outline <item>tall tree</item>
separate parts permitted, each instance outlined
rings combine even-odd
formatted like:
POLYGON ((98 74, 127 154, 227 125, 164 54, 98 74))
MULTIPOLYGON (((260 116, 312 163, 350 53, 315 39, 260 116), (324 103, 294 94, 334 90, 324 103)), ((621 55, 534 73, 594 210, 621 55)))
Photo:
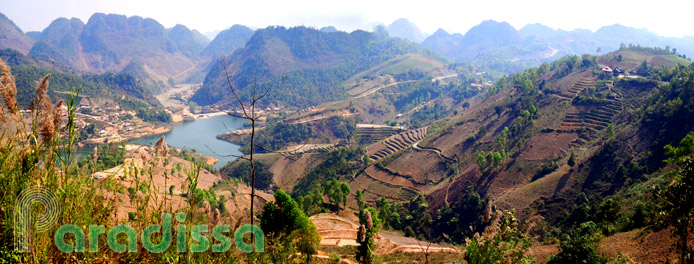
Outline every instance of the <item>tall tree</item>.
POLYGON ((334 178, 326 184, 325 188, 325 192, 328 196, 331 203, 336 206, 339 211, 341 203, 346 207, 347 198, 351 190, 348 184, 334 178))
MULTIPOLYGON (((272 243, 278 243, 277 247, 288 248, 294 248, 307 258, 307 263, 313 255, 317 253, 316 245, 319 243, 320 239, 317 234, 315 226, 301 209, 296 201, 290 196, 280 189, 274 195, 275 201, 272 203, 268 203, 264 206, 260 225, 261 229, 272 238, 272 243)), ((286 261, 286 259, 282 259, 277 261, 286 261)))

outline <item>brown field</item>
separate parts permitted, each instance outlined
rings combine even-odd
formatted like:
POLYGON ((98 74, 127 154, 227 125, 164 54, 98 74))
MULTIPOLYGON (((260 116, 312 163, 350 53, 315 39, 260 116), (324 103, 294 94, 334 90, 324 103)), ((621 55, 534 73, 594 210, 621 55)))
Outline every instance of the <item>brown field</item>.
POLYGON ((500 207, 506 209, 514 208, 519 212, 530 206, 535 200, 552 197, 564 187, 567 179, 564 177, 568 174, 570 167, 568 166, 562 166, 556 171, 535 181, 518 188, 509 190, 499 196, 496 203, 500 207))
MULTIPOLYGON (((316 225, 318 234, 321 238, 320 244, 324 246, 342 247, 347 246, 354 246, 358 245, 356 241, 356 234, 359 226, 356 222, 356 216, 346 217, 339 216, 332 214, 325 213, 316 215, 310 217, 311 221, 316 225)), ((460 250, 456 247, 445 245, 432 244, 412 238, 405 237, 399 233, 385 230, 381 230, 375 239, 376 248, 375 253, 379 255, 386 255, 398 253, 421 253, 428 249, 432 253, 447 253, 460 254, 460 250)))
POLYGON ((569 149, 569 145, 578 137, 578 133, 562 133, 553 132, 549 133, 544 133, 539 136, 534 137, 526 143, 523 151, 517 158, 517 160, 539 160, 554 159, 562 155, 569 149))
POLYGON ((289 192, 291 192, 296 184, 297 184, 299 179, 307 174, 321 162, 325 159, 323 153, 314 152, 301 154, 301 156, 283 157, 274 162, 270 168, 270 170, 273 174, 273 181, 279 188, 289 192))
POLYGON ((634 263, 642 263, 646 264, 655 263, 674 263, 678 256, 672 246, 674 241, 669 229, 653 232, 641 229, 627 232, 619 233, 613 235, 605 238, 599 242, 598 249, 604 255, 611 258, 622 257, 630 260, 634 263))

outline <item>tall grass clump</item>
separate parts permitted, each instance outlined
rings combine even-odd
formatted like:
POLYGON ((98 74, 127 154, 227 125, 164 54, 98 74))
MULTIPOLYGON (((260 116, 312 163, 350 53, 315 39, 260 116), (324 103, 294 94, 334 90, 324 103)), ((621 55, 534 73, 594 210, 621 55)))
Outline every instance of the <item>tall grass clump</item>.
MULTIPOLYGON (((71 88, 71 96, 67 103, 61 100, 54 105, 47 94, 50 74, 42 78, 36 85, 36 94, 30 108, 31 112, 26 114, 19 110, 16 98, 17 90, 15 80, 10 68, 4 61, 0 60, 0 88, 4 103, 2 111, 0 142, 0 229, 1 240, 0 251, 2 259, 21 262, 59 262, 63 260, 57 249, 53 246, 53 232, 32 233, 30 252, 21 254, 15 251, 13 247, 14 235, 13 218, 15 202, 21 191, 32 186, 47 188, 56 195, 58 202, 62 205, 58 213, 58 222, 51 231, 63 223, 71 223, 79 226, 102 222, 110 217, 111 206, 102 192, 98 192, 101 183, 88 177, 77 168, 73 154, 75 139, 75 120, 76 100, 79 95, 80 89, 71 88), (64 116, 63 103, 67 109, 64 116), (93 201, 106 201, 99 204, 93 201)), ((35 208, 37 212, 46 208, 35 208)))
MULTIPOLYGON (((75 119, 78 100, 81 88, 70 87, 70 95, 67 100, 53 103, 48 95, 50 74, 37 81, 35 97, 28 111, 20 111, 16 100, 17 88, 10 67, 0 58, 0 92, 3 102, 0 112, 0 263, 212 263, 232 263, 245 260, 247 256, 234 249, 221 253, 191 253, 188 249, 193 242, 190 231, 194 225, 207 223, 210 228, 215 224, 232 224, 230 218, 223 217, 218 209, 210 208, 209 203, 194 200, 202 164, 190 163, 190 167, 184 170, 187 180, 184 186, 174 186, 184 192, 185 203, 173 204, 174 194, 168 180, 171 175, 166 169, 160 170, 172 161, 164 137, 150 153, 141 153, 141 164, 122 164, 123 174, 119 177, 110 176, 100 179, 93 177, 99 155, 96 150, 91 157, 82 157, 88 159, 87 166, 79 166, 75 155, 77 135, 75 119), (31 244, 29 252, 24 253, 14 250, 14 222, 15 202, 22 191, 35 186, 45 188, 54 194, 60 207, 56 223, 47 231, 30 233, 31 244), (81 228, 87 234, 89 225, 103 225, 107 231, 118 224, 128 224, 138 231, 137 254, 116 253, 109 249, 105 234, 98 236, 98 252, 63 253, 54 244, 54 233, 63 224, 71 224, 81 228), (150 253, 143 248, 140 236, 144 227, 153 224, 161 224, 162 213, 184 212, 186 220, 182 223, 174 222, 175 227, 180 224, 185 226, 186 250, 180 253, 175 243, 177 228, 171 230, 174 241, 166 251, 158 254, 150 253), (134 209, 127 219, 119 219, 117 212, 127 198, 134 209), (155 173, 164 173, 165 186, 156 186, 153 180, 155 173)), ((46 208, 36 206, 30 210, 32 219, 45 212, 46 208)), ((68 243, 75 243, 71 235, 65 237, 68 243)), ((155 243, 160 240, 161 236, 154 236, 155 243)), ((91 242, 86 235, 87 245, 91 242)), ((209 238, 212 234, 203 234, 209 238)))

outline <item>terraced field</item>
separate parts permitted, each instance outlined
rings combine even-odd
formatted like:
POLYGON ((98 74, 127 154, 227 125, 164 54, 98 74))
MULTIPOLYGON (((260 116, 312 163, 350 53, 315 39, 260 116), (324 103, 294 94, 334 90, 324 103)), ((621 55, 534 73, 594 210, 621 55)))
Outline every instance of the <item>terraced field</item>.
POLYGON ((587 88, 597 87, 598 83, 593 79, 592 78, 584 77, 576 82, 572 87, 567 90, 562 92, 558 95, 561 99, 568 100, 572 100, 576 95, 582 91, 587 88))
MULTIPOLYGON (((354 246, 358 245, 356 241, 359 226, 356 222, 356 219, 352 219, 332 214, 324 213, 311 216, 310 221, 316 225, 318 234, 321 237, 320 244, 326 246, 334 246, 338 247, 347 246, 354 246)), ((391 254, 401 252, 413 253, 424 252, 428 248, 428 252, 438 252, 461 253, 455 246, 432 244, 412 238, 405 237, 398 233, 382 230, 376 236, 374 242, 378 245, 377 250, 377 254, 391 254)))
POLYGON ((379 180, 378 180, 370 174, 362 173, 349 182, 352 190, 363 190, 364 198, 367 201, 375 201, 384 197, 389 200, 398 200, 400 201, 409 200, 415 197, 419 192, 406 188, 379 180))
POLYGON ((367 147, 367 152, 371 158, 371 159, 376 161, 384 158, 409 147, 421 140, 425 137, 428 131, 428 127, 418 128, 420 129, 409 130, 389 137, 380 142, 371 145, 367 147))
POLYGON ((615 94, 615 96, 608 97, 609 102, 599 106, 590 106, 588 111, 571 111, 566 114, 560 126, 560 130, 565 131, 569 131, 584 128, 593 131, 599 131, 609 126, 614 116, 622 110, 622 98, 615 94))
POLYGON ((327 152, 331 151, 335 146, 337 144, 307 144, 303 145, 293 145, 288 147, 284 150, 282 151, 278 151, 278 153, 282 154, 291 155, 295 155, 304 153, 312 151, 327 152))
POLYGON ((366 144, 372 144, 385 139, 400 132, 405 128, 380 125, 358 124, 357 129, 355 135, 355 141, 366 144))
MULTIPOLYGON (((572 106, 570 110, 565 114, 557 131, 560 132, 581 132, 576 140, 570 144, 571 147, 579 147, 584 145, 591 141, 591 139, 597 132, 606 128, 613 122, 615 116, 623 110, 624 106, 624 101, 620 95, 612 91, 606 98, 606 102, 600 105, 580 106, 572 106)), ((587 81, 582 80, 576 83, 587 84, 587 81)), ((568 92, 559 97, 571 94, 568 92)), ((582 90, 589 87, 581 87, 582 90)), ((569 91, 578 91, 574 89, 569 91)))

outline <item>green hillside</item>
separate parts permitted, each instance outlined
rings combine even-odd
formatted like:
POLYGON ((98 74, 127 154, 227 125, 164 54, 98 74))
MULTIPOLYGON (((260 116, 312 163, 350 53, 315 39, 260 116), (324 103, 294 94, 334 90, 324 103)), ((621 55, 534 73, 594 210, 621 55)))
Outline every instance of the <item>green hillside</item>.
MULTIPOLYGON (((665 49, 634 46, 598 57, 588 55, 563 57, 555 62, 504 77, 491 86, 483 86, 482 91, 468 94, 468 83, 460 88, 462 97, 450 91, 468 77, 462 77, 447 84, 436 84, 425 78, 411 83, 397 85, 347 103, 324 104, 318 107, 353 109, 357 119, 378 115, 378 111, 391 108, 394 113, 415 113, 402 116, 399 123, 412 126, 376 142, 352 140, 349 147, 320 150, 329 154, 299 155, 295 158, 263 158, 266 167, 278 166, 293 171, 273 170, 276 184, 293 191, 304 203, 307 212, 321 212, 312 197, 332 178, 347 182, 352 190, 362 194, 361 199, 378 205, 379 216, 384 216, 384 228, 401 231, 410 236, 422 236, 434 241, 462 243, 494 223, 485 215, 491 210, 502 210, 518 218, 539 243, 563 243, 555 260, 565 258, 569 251, 563 245, 569 241, 566 236, 582 232, 604 237, 651 228, 657 231, 665 227, 657 215, 666 201, 658 194, 663 190, 675 191, 669 185, 677 168, 674 163, 690 155, 691 137, 694 132, 694 83, 694 71, 686 59, 665 49), (340 156, 339 162, 328 157, 349 153, 357 145, 366 153, 340 156), (294 164, 305 164, 311 161, 304 173, 297 174, 294 164), (624 72, 602 72, 604 65, 624 72), (370 104, 378 104, 378 108, 363 108, 370 104), (324 178, 319 172, 331 172, 324 178)), ((360 208, 358 200, 345 205, 353 210, 360 208)), ((657 258, 672 259, 674 251, 657 258)), ((659 248, 673 244, 667 238, 659 248)), ((361 131, 357 126, 354 135, 367 133, 361 131)), ((374 128, 369 133, 383 133, 374 128)))
MULTIPOLYGON (((270 27, 257 31, 242 50, 237 51, 225 60, 232 82, 242 95, 247 97, 250 93, 250 87, 257 81, 259 90, 270 88, 277 89, 283 77, 287 77, 281 90, 277 90, 276 98, 282 105, 303 107, 346 98, 346 93, 341 83, 356 74, 382 63, 399 55, 416 52, 428 53, 424 48, 400 39, 381 37, 374 33, 356 31, 351 33, 339 32, 328 33, 305 27, 286 28, 282 27, 270 27)), ((203 88, 196 93, 192 100, 201 105, 211 104, 207 92, 213 97, 212 103, 228 104, 232 103, 224 75, 222 61, 217 61, 206 77, 203 88)))
POLYGON ((17 96, 17 102, 23 108, 28 107, 34 98, 36 81, 47 74, 53 74, 50 79, 51 87, 49 91, 49 95, 55 98, 65 98, 70 86, 78 87, 82 86, 81 95, 109 98, 118 98, 125 96, 123 99, 134 99, 145 102, 150 105, 159 105, 158 101, 154 98, 151 90, 145 88, 140 80, 129 74, 125 73, 85 74, 80 75, 65 73, 50 67, 41 66, 40 63, 13 50, 5 49, 7 50, 0 50, 0 57, 10 65, 18 87, 17 96))

